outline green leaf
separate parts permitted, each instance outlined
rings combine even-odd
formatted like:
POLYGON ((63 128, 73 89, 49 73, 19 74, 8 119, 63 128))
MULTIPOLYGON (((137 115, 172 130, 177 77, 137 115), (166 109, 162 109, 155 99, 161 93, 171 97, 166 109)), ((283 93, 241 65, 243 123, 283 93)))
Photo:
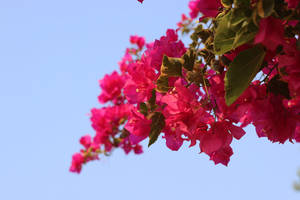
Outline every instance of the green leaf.
POLYGON ((145 116, 149 115, 148 114, 148 109, 146 103, 142 102, 141 104, 140 102, 139 109, 140 113, 141 113, 145 116))
POLYGON ((156 85, 157 85, 156 90, 161 93, 165 93, 168 92, 169 88, 170 89, 169 85, 168 76, 163 74, 161 74, 157 80, 156 85))
POLYGON ((156 89, 158 92, 165 93, 170 89, 168 82, 168 78, 171 77, 175 77, 182 76, 182 68, 184 61, 182 58, 177 58, 169 57, 164 55, 163 59, 163 63, 161 67, 161 74, 158 79, 157 82, 157 87, 156 89))
POLYGON ((246 16, 243 8, 238 8, 236 9, 232 9, 229 21, 227 22, 229 23, 228 26, 229 27, 234 31, 239 31, 237 30, 241 27, 241 23, 245 22, 247 19, 247 17, 246 16))
POLYGON ((234 60, 230 63, 229 68, 225 76, 225 96, 226 104, 229 106, 236 101, 241 94, 245 91, 258 72, 263 62, 265 56, 265 52, 261 44, 254 47, 246 50, 237 55, 234 60))
POLYGON ((263 18, 270 16, 273 13, 275 5, 275 4, 274 0, 259 0, 258 5, 257 3, 258 15, 263 18))
POLYGON ((156 107, 156 90, 154 89, 153 88, 151 97, 148 102, 150 106, 150 110, 153 111, 156 107))
POLYGON ((218 25, 216 31, 214 39, 214 49, 216 53, 216 54, 220 55, 226 53, 226 52, 231 50, 235 37, 235 32, 227 25, 231 24, 229 23, 231 16, 231 12, 228 12, 227 14, 217 20, 218 25))
POLYGON ((155 143, 159 136, 161 132, 165 125, 165 118, 163 114, 159 112, 155 112, 152 116, 151 119, 152 121, 151 126, 151 130, 149 136, 149 142, 148 147, 149 147, 154 143, 155 143))
POLYGON ((236 32, 236 36, 234 41, 233 44, 233 48, 235 48, 244 44, 248 42, 254 38, 258 30, 258 29, 252 22, 246 25, 241 27, 239 31, 236 32))
POLYGON ((278 74, 275 76, 268 82, 267 87, 268 91, 273 93, 277 95, 281 95, 286 98, 289 99, 291 99, 289 91, 288 84, 287 82, 284 82, 280 80, 280 76, 278 74))
POLYGON ((296 43, 297 49, 300 50, 300 39, 298 39, 296 43))
POLYGON ((161 67, 161 73, 166 75, 175 77, 177 76, 181 76, 182 74, 182 70, 183 60, 180 58, 174 58, 168 57, 164 55, 163 59, 163 63, 161 67))
POLYGON ((235 7, 249 7, 251 2, 249 1, 251 0, 234 0, 234 3, 235 7))
POLYGON ((221 0, 222 5, 225 7, 231 7, 231 6, 233 2, 233 0, 221 0))
POLYGON ((185 53, 182 57, 184 61, 183 66, 186 70, 191 71, 193 70, 194 64, 196 59, 196 55, 194 51, 191 49, 185 53))
POLYGON ((221 55, 242 45, 252 40, 255 36, 258 29, 252 21, 252 18, 247 17, 245 13, 248 10, 242 7, 233 9, 224 16, 217 19, 217 27, 215 31, 214 44, 214 50, 216 54, 221 55))

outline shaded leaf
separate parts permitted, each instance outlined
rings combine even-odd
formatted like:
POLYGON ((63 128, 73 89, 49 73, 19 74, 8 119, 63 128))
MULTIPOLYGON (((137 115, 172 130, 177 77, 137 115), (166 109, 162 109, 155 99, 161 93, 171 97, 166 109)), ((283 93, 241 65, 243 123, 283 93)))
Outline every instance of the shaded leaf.
POLYGON ((228 26, 232 29, 234 30, 232 31, 239 31, 237 30, 241 27, 241 23, 245 22, 247 19, 246 15, 245 14, 244 9, 240 8, 236 8, 238 9, 233 9, 231 12, 230 18, 228 22, 229 23, 228 26))
POLYGON ((234 3, 235 7, 249 7, 250 5, 250 0, 234 0, 234 3))
POLYGON ((170 89, 168 79, 170 77, 175 77, 182 76, 182 68, 184 61, 182 58, 177 58, 169 57, 164 55, 163 59, 163 63, 161 67, 161 74, 159 77, 157 81, 157 87, 156 89, 158 92, 165 93, 170 89))
POLYGON ((153 111, 155 109, 156 105, 156 90, 154 89, 153 88, 151 97, 148 102, 150 106, 150 110, 153 111))
POLYGON ((149 115, 148 114, 148 109, 146 103, 142 102, 141 104, 140 102, 139 109, 140 113, 141 113, 145 116, 149 115))
POLYGON ((168 92, 169 88, 170 89, 168 80, 168 76, 163 74, 161 74, 157 80, 156 85, 157 85, 156 90, 161 93, 165 93, 168 92))
POLYGON ((267 87, 268 91, 274 93, 272 94, 281 95, 284 97, 288 99, 291 99, 288 86, 288 83, 285 82, 280 80, 280 76, 278 74, 272 78, 268 83, 267 87))
POLYGON ((298 39, 296 43, 297 49, 300 50, 300 40, 298 39))
POLYGON ((275 4, 274 0, 259 0, 257 5, 258 7, 257 6, 258 11, 258 15, 263 18, 267 17, 271 15, 274 9, 275 5, 275 4))
POLYGON ((221 2, 224 7, 228 7, 232 6, 233 2, 233 0, 221 0, 221 2))
POLYGON ((149 136, 149 142, 148 147, 149 147, 154 143, 155 143, 159 136, 161 132, 165 125, 165 118, 163 114, 159 112, 156 112, 152 115, 151 120, 152 120, 150 133, 149 136))
POLYGON ((244 44, 248 42, 254 38, 258 30, 258 28, 252 23, 248 24, 246 25, 248 26, 241 27, 239 31, 236 32, 236 36, 234 41, 233 44, 233 48, 235 48, 244 44))
POLYGON ((180 58, 174 58, 168 57, 164 55, 163 59, 163 63, 161 67, 161 73, 170 76, 181 76, 182 74, 182 70, 183 60, 180 58))
POLYGON ((188 51, 186 51, 188 52, 184 54, 183 57, 182 57, 184 61, 183 66, 186 70, 191 71, 193 70, 194 64, 196 59, 196 55, 194 51, 192 49, 188 51))
POLYGON ((226 104, 229 106, 245 91, 258 72, 263 62, 265 56, 265 52, 261 44, 254 47, 241 52, 242 53, 238 54, 230 64, 229 68, 225 76, 225 96, 226 104))

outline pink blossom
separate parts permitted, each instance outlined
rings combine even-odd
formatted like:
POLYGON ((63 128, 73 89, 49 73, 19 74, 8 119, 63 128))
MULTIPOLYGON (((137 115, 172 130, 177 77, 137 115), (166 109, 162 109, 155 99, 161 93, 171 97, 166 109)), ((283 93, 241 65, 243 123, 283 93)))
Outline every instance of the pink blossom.
POLYGON ((181 145, 183 141, 181 136, 184 135, 189 138, 187 140, 191 141, 191 145, 195 145, 197 139, 199 140, 201 133, 206 131, 207 127, 206 123, 207 124, 213 121, 212 115, 211 117, 201 106, 201 104, 197 101, 198 97, 197 91, 198 92, 200 93, 199 87, 196 91, 193 87, 187 89, 183 84, 182 80, 178 79, 174 85, 174 90, 168 93, 162 97, 161 102, 166 104, 165 108, 163 111, 164 116, 166 117, 166 121, 165 136, 168 147, 173 150, 178 150, 181 145))
POLYGON ((127 100, 132 104, 145 101, 151 97, 152 91, 155 87, 155 80, 156 82, 158 76, 155 73, 154 69, 150 67, 148 62, 146 61, 148 60, 142 60, 137 63, 131 65, 131 66, 128 70, 129 77, 124 87, 124 94, 127 100))
POLYGON ((227 166, 230 160, 230 158, 233 154, 233 151, 231 147, 230 146, 226 146, 222 148, 215 152, 211 154, 210 159, 211 160, 213 160, 215 164, 219 164, 220 163, 226 166, 227 166))
POLYGON ((180 134, 176 133, 178 134, 170 133, 166 133, 165 135, 166 143, 167 147, 172 150, 174 151, 178 151, 179 149, 182 145, 184 140, 181 138, 180 134))
POLYGON ((184 14, 182 14, 181 17, 181 21, 177 23, 177 25, 179 28, 183 27, 185 22, 189 20, 191 20, 184 14))
POLYGON ((80 173, 82 168, 82 164, 84 163, 84 156, 80 153, 75 153, 72 157, 72 162, 69 170, 72 172, 79 173, 80 173))
POLYGON ((191 18, 196 18, 200 11, 203 15, 203 18, 210 17, 214 18, 215 17, 216 17, 219 12, 219 8, 222 8, 222 5, 219 0, 193 0, 189 2, 190 14, 191 18))
POLYGON ((159 40, 155 40, 154 44, 149 46, 145 53, 145 55, 149 60, 150 58, 150 63, 151 67, 152 67, 158 71, 160 71, 160 69, 162 62, 163 56, 165 55, 169 57, 181 57, 186 51, 186 49, 181 41, 176 41, 178 40, 178 36, 175 30, 169 29, 168 29, 166 33, 166 36, 162 36, 159 40))
POLYGON ((290 95, 293 98, 300 95, 300 67, 299 69, 300 63, 300 52, 297 48, 296 41, 296 39, 291 39, 287 42, 289 43, 284 44, 284 54, 279 56, 278 63, 279 61, 279 67, 284 69, 286 73, 283 77, 284 80, 288 82, 288 84, 290 95))
POLYGON ((105 75, 105 77, 99 81, 102 91, 99 97, 98 98, 101 103, 105 103, 108 101, 116 101, 117 99, 120 95, 125 82, 124 77, 119 75, 115 70, 111 75, 105 75))
POLYGON ((282 97, 271 94, 265 99, 256 101, 253 105, 253 107, 251 110, 251 115, 253 122, 254 126, 256 127, 256 131, 259 137, 268 137, 269 140, 273 142, 285 143, 286 140, 290 140, 294 139, 295 135, 294 134, 297 122, 297 118, 295 114, 290 110, 285 109, 282 103, 282 97))
POLYGON ((212 125, 211 131, 207 132, 203 137, 201 140, 200 144, 200 148, 202 152, 204 152, 209 155, 210 155, 213 153, 218 151, 224 147, 229 146, 231 143, 232 139, 232 135, 230 135, 227 128, 224 123, 220 122, 217 122, 213 124, 212 125))
POLYGON ((143 152, 142 146, 138 144, 134 146, 136 147, 133 148, 135 154, 142 154, 143 152))
POLYGON ((90 135, 84 135, 86 136, 82 136, 80 140, 80 144, 81 144, 87 149, 91 146, 92 142, 92 139, 90 135))
POLYGON ((296 8, 299 4, 300 0, 285 0, 288 4, 288 8, 296 8))
POLYGON ((284 43, 284 29, 283 22, 279 19, 273 18, 275 17, 269 16, 271 17, 265 18, 260 20, 260 23, 259 30, 255 38, 254 43, 256 44, 261 43, 268 49, 272 51, 275 51, 278 45, 279 45, 284 43))
POLYGON ((130 37, 130 43, 132 44, 136 44, 140 50, 141 49, 143 48, 145 44, 145 40, 144 37, 140 37, 136 35, 130 37))
POLYGON ((133 137, 130 137, 130 139, 133 144, 137 144, 139 142, 143 140, 149 135, 151 127, 151 120, 149 120, 143 115, 136 110, 132 110, 132 112, 124 128, 130 132, 133 137))
POLYGON ((130 53, 130 51, 127 47, 125 54, 120 62, 118 62, 119 67, 121 72, 123 73, 127 72, 127 69, 129 65, 133 62, 133 59, 130 53))

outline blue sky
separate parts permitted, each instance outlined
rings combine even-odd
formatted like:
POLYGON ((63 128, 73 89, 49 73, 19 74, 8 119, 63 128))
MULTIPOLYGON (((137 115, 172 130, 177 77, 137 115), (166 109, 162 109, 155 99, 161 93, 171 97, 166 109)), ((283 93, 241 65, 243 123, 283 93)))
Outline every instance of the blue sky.
POLYGON ((92 107, 98 107, 97 98, 99 92, 98 79, 118 68, 117 64, 129 44, 128 40, 130 35, 135 34, 146 36, 148 42, 163 35, 167 28, 175 28, 175 24, 179 21, 181 13, 188 12, 187 6, 188 0, 145 0, 143 6, 134 0, 116 0, 112 1, 96 0, 81 1, 77 0, 43 0, 15 0, 9 1, 1 0, 0 5, 0 111, 1 130, 0 151, 1 158, 0 173, 0 199, 11 200, 27 199, 31 200, 92 199, 127 200, 170 199, 174 200, 189 199, 221 199, 240 200, 267 199, 280 200, 284 199, 295 200, 300 198, 300 194, 293 190, 292 184, 296 178, 296 172, 300 164, 300 144, 272 144, 265 139, 258 139, 252 127, 247 129, 247 134, 241 141, 233 143, 234 154, 228 167, 216 166, 203 154, 199 154, 199 148, 188 149, 186 144, 179 152, 173 152, 167 149, 162 139, 149 149, 145 147, 145 153, 139 156, 131 155, 127 156, 121 151, 115 151, 111 157, 104 158, 99 162, 94 162, 84 167, 80 176, 68 172, 72 154, 79 150, 78 138, 87 133, 93 134, 87 114, 92 107))

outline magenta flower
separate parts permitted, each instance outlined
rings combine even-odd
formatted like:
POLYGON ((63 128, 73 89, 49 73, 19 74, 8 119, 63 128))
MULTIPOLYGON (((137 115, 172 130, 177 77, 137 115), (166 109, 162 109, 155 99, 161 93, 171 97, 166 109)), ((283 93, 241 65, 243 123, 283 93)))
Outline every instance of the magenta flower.
POLYGON ((84 163, 84 156, 80 153, 75 153, 72 157, 72 162, 69 170, 72 172, 79 173, 80 173, 82 168, 82 164, 84 163))
POLYGON ((130 103, 134 104, 135 103, 143 102, 147 100, 151 97, 152 91, 155 87, 155 80, 156 82, 158 76, 156 74, 154 69, 150 67, 146 60, 142 60, 139 62, 131 65, 131 66, 128 70, 129 76, 124 87, 124 95, 129 102, 130 103))
POLYGON ((140 37, 136 35, 130 37, 130 43, 132 44, 136 44, 140 50, 141 49, 144 47, 145 43, 145 39, 144 37, 140 37))
POLYGON ((284 1, 288 3, 288 8, 293 8, 293 9, 297 7, 299 4, 300 0, 286 0, 284 1))
POLYGON ((99 97, 98 98, 100 103, 105 103, 109 101, 117 101, 119 96, 120 96, 122 88, 123 88, 125 81, 124 77, 120 75, 115 71, 110 75, 105 75, 105 77, 99 81, 102 91, 99 97))
POLYGON ((130 138, 131 142, 134 144, 136 144, 143 140, 149 135, 151 127, 151 120, 148 119, 143 115, 136 110, 132 110, 132 112, 124 128, 130 132, 131 133, 130 138))
POLYGON ((219 0, 193 0, 189 2, 190 14, 191 18, 193 18, 193 19, 197 17, 200 11, 203 15, 203 17, 201 18, 212 17, 212 18, 216 17, 219 12, 219 9, 222 8, 222 5, 219 0))
POLYGON ((162 65, 162 60, 164 55, 171 57, 181 57, 186 51, 186 49, 181 41, 176 41, 178 40, 178 36, 175 30, 169 29, 168 29, 166 33, 166 36, 162 36, 159 40, 155 40, 154 44, 149 46, 145 53, 145 55, 150 61, 150 63, 151 67, 152 67, 158 71, 160 71, 161 63, 162 65))
POLYGON ((282 20, 274 18, 275 17, 269 16, 271 17, 265 18, 260 20, 260 23, 259 30, 254 40, 255 45, 256 44, 261 43, 268 49, 272 51, 275 51, 278 45, 283 44, 284 42, 284 28, 282 20))

